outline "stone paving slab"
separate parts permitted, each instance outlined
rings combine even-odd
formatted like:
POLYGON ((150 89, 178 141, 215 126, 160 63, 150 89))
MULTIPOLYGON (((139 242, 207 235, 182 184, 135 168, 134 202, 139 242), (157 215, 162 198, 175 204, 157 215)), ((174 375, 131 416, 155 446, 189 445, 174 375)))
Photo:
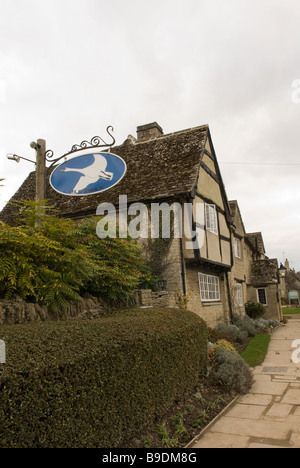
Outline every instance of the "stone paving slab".
POLYGON ((293 350, 291 346, 293 340, 300 339, 300 321, 289 321, 287 325, 281 327, 273 333, 267 355, 264 364, 253 369, 254 383, 249 393, 238 397, 233 405, 218 418, 214 423, 189 445, 190 448, 300 448, 300 364, 294 364, 291 358, 293 350))
POLYGON ((212 429, 211 428, 212 432, 230 434, 237 434, 251 437, 255 435, 256 438, 263 438, 265 437, 269 439, 281 440, 286 439, 288 435, 290 430, 290 426, 288 423, 278 422, 273 421, 271 425, 267 420, 247 418, 233 418, 229 416, 226 416, 216 423, 212 429))
POLYGON ((248 448, 254 448, 265 449, 275 448, 279 449, 286 448, 288 447, 277 446, 275 445, 271 445, 259 443, 251 443, 248 448))
POLYGON ((285 420, 285 419, 291 412, 293 408, 293 405, 280 403, 274 403, 271 407, 267 412, 265 416, 265 418, 269 418, 270 420, 279 419, 285 420))
POLYGON ((262 415, 265 410, 265 406, 254 405, 240 404, 238 403, 228 412, 226 416, 229 417, 240 418, 255 419, 259 419, 262 415))
POLYGON ((193 449, 198 448, 247 448, 249 445, 249 437, 242 436, 238 435, 229 435, 225 434, 217 438, 214 433, 209 433, 204 437, 202 437, 200 441, 199 441, 192 447, 193 449))
POLYGON ((270 395, 261 395, 257 394, 257 395, 250 393, 249 394, 239 397, 239 403, 243 404, 256 405, 268 406, 271 402, 272 400, 272 396, 270 395))
POLYGON ((288 387, 288 383, 274 382, 275 381, 266 382, 256 381, 253 386, 251 390, 252 393, 257 394, 282 395, 288 387))
POLYGON ((293 405, 300 405, 300 391, 297 389, 289 389, 284 396, 282 400, 282 403, 289 403, 293 405))

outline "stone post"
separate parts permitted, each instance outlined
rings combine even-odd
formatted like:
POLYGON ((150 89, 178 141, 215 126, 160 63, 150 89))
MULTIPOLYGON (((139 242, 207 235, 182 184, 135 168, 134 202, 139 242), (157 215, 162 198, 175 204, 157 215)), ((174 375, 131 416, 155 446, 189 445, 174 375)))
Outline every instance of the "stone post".
POLYGON ((45 157, 46 149, 46 141, 42 139, 37 140, 36 155, 36 201, 45 200, 46 196, 46 155, 45 157))

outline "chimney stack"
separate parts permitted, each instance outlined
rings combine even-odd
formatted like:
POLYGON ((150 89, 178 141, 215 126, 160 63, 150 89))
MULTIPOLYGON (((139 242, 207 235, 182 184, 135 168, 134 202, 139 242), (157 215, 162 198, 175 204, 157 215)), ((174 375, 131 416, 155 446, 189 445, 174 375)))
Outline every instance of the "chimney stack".
POLYGON ((163 135, 163 129, 159 126, 157 122, 152 123, 140 126, 137 127, 137 136, 138 142, 152 140, 157 138, 163 135))

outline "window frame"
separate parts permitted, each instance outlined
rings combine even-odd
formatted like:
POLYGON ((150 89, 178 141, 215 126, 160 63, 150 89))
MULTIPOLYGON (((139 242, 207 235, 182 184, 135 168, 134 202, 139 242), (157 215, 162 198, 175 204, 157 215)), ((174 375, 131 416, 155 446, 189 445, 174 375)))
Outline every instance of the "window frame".
POLYGON ((217 235, 219 234, 218 223, 217 213, 216 206, 215 204, 211 204, 205 203, 205 215, 206 229, 208 232, 212 232, 213 234, 217 235))
POLYGON ((220 302, 220 278, 217 276, 199 272, 198 274, 199 286, 201 302, 220 302))
POLYGON ((235 257, 241 259, 241 241, 238 237, 234 237, 234 249, 235 257))
POLYGON ((243 289, 242 283, 238 282, 236 284, 236 299, 239 307, 243 307, 244 306, 243 289))
POLYGON ((268 304, 267 292, 267 288, 263 287, 259 288, 256 288, 257 299, 258 303, 263 304, 261 305, 267 306, 268 304), (264 291, 265 301, 266 302, 261 302, 259 294, 259 291, 264 291))

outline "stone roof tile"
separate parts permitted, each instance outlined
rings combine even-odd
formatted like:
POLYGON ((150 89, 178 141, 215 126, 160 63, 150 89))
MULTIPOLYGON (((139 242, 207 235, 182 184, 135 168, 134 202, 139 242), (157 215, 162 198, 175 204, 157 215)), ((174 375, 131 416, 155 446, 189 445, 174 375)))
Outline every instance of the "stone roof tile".
MULTIPOLYGON (((156 199, 171 198, 191 192, 196 181, 200 163, 209 130, 207 125, 162 136, 148 141, 138 141, 129 137, 122 145, 111 148, 111 152, 123 158, 127 165, 127 173, 120 183, 108 191, 95 195, 70 197, 60 194, 54 191, 47 180, 46 198, 51 206, 55 207, 64 216, 80 217, 89 214, 96 214, 97 206, 101 203, 108 202, 118 205, 119 195, 127 195, 128 202, 139 201, 150 201, 156 199)), ((25 200, 34 199, 35 189, 35 172, 31 172, 27 178, 11 200, 25 200)), ((0 214, 0 220, 14 225, 17 212, 15 205, 7 204, 0 214)), ((48 169, 48 177, 52 171, 48 169)))

